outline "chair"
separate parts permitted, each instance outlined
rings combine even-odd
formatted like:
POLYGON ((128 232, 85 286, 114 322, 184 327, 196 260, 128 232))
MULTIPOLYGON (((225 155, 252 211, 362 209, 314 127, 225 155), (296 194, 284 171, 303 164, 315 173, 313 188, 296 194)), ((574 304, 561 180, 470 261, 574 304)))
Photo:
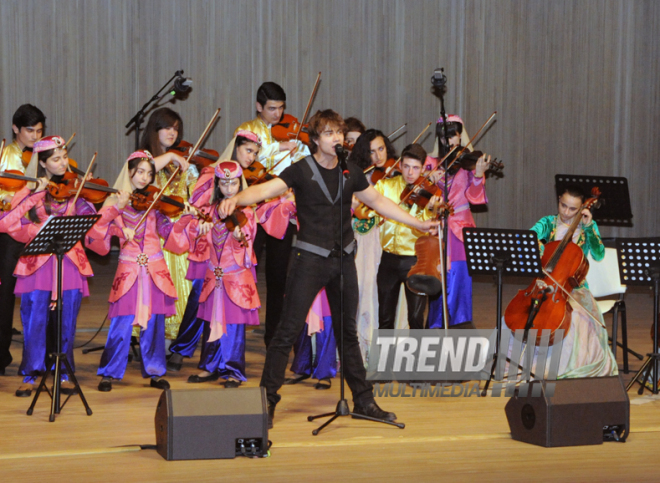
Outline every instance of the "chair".
POLYGON ((599 309, 603 315, 611 311, 613 315, 611 345, 615 359, 618 345, 624 350, 623 357, 623 373, 629 374, 628 356, 629 352, 636 354, 628 349, 626 308, 624 298, 626 286, 621 284, 620 280, 617 253, 615 248, 605 248, 605 255, 602 261, 595 261, 589 253, 588 259, 589 263, 589 270, 586 278, 589 288, 597 302, 599 309), (622 343, 617 342, 619 315, 621 313, 621 323, 622 343), (611 299, 597 300, 603 297, 607 297, 618 294, 618 299, 611 299))

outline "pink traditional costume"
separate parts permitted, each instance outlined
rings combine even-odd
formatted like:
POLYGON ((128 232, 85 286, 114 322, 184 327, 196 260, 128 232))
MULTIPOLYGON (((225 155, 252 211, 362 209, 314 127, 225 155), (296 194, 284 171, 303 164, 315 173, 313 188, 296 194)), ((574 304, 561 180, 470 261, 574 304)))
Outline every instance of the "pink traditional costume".
MULTIPOLYGON (((217 379, 216 376, 240 382, 246 381, 245 368, 245 325, 259 325, 258 311, 260 304, 255 281, 254 265, 256 261, 252 248, 256 227, 253 211, 250 207, 241 209, 248 222, 242 228, 248 246, 244 246, 228 230, 225 224, 220 218, 217 210, 219 199, 211 198, 211 213, 213 226, 207 234, 198 238, 199 230, 199 221, 189 216, 183 218, 175 227, 175 231, 180 231, 188 236, 191 252, 188 258, 193 262, 205 265, 204 279, 199 298, 198 318, 203 324, 203 335, 205 342, 200 361, 199 368, 213 375, 204 379, 191 376, 189 382, 217 379), (209 248, 207 252, 211 258, 201 259, 197 257, 204 252, 198 249, 200 243, 206 243, 209 248)), ((233 161, 221 161, 214 167, 215 177, 219 180, 240 178, 243 174, 239 164, 233 161)), ((169 239, 164 248, 169 249, 169 239)))
MULTIPOLYGON (((14 273, 17 279, 15 294, 21 296, 21 317, 24 333, 23 357, 18 373, 24 376, 24 383, 33 384, 37 376, 46 369, 46 355, 49 347, 55 347, 55 341, 50 340, 48 326, 55 323, 55 311, 50 310, 51 301, 57 297, 57 259, 52 255, 20 257, 14 273)), ((0 220, 0 232, 8 233, 20 243, 29 243, 43 226, 50 216, 87 215, 96 213, 93 205, 79 198, 73 207, 73 198, 60 202, 53 200, 46 190, 34 194, 28 185, 14 196, 12 204, 15 208, 0 220), (25 216, 30 211, 41 221, 37 223, 25 216)), ((62 348, 74 368, 73 347, 77 318, 83 296, 89 296, 87 278, 94 276, 82 246, 79 241, 65 256, 63 262, 63 279, 62 348)), ((36 177, 39 165, 38 153, 65 147, 65 140, 58 136, 49 136, 35 143, 32 158, 26 170, 26 176, 36 177)), ((59 176, 52 176, 51 181, 59 182, 59 176)))
MULTIPOLYGON (((172 343, 169 349, 172 355, 167 365, 168 369, 176 372, 181 369, 183 357, 192 357, 203 332, 203 320, 197 317, 200 296, 206 273, 207 261, 210 257, 210 245, 204 237, 192 245, 188 259, 188 267, 186 279, 192 282, 192 286, 176 339, 172 343)), ((235 148, 237 137, 241 137, 260 146, 261 140, 257 135, 249 131, 239 131, 229 144, 217 162, 203 169, 194 187, 189 201, 192 205, 205 212, 209 211, 214 188, 215 168, 221 161, 235 158, 235 148)), ((202 351, 204 351, 205 344, 208 337, 203 337, 202 342, 202 351)), ((244 189, 247 185, 241 176, 241 183, 244 189)))
MULTIPOLYGON (((101 255, 107 254, 110 249, 111 237, 119 237, 121 248, 118 266, 109 299, 110 305, 108 313, 111 323, 106 344, 97 374, 106 378, 123 379, 127 363, 132 327, 140 325, 140 344, 143 377, 158 378, 166 373, 165 346, 165 317, 175 313, 176 290, 164 259, 160 241, 161 237, 169 242, 168 249, 182 254, 186 249, 184 236, 178 245, 170 236, 176 236, 170 219, 156 210, 151 210, 146 218, 140 225, 136 226, 145 211, 138 211, 130 204, 121 210, 117 205, 117 196, 112 195, 99 213, 103 216, 86 237, 86 245, 101 255), (126 244, 123 228, 133 229, 135 234, 132 240, 126 244)), ((154 160, 148 151, 138 151, 130 155, 115 184, 115 189, 132 192, 128 162, 134 159, 154 160)))
MULTIPOLYGON (((475 223, 469 206, 488 203, 485 191, 485 177, 477 178, 472 171, 468 171, 461 168, 453 175, 448 176, 447 187, 444 186, 444 171, 441 167, 439 172, 443 175, 437 184, 443 191, 448 190, 448 201, 453 206, 454 212, 448 219, 448 240, 447 257, 448 261, 447 286, 447 302, 450 321, 449 327, 459 324, 472 323, 472 281, 468 273, 462 231, 463 227, 476 227, 475 223)), ((443 328, 443 317, 441 294, 438 298, 431 299, 429 304, 428 323, 429 328, 443 328)), ((440 158, 437 148, 432 155, 426 158, 425 169, 432 169, 436 167, 440 158)), ((446 121, 463 124, 461 118, 455 115, 449 115, 446 121)), ((461 142, 466 144, 469 139, 464 128, 461 134, 461 142)), ((437 121, 442 123, 442 118, 437 121)))

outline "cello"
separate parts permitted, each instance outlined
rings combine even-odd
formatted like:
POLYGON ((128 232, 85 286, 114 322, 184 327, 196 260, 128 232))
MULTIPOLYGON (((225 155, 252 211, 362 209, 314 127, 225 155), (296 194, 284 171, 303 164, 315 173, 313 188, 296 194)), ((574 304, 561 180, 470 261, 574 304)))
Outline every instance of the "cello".
POLYGON ((600 191, 596 186, 592 191, 592 196, 582 205, 562 240, 550 242, 545 245, 542 261, 544 276, 533 281, 526 289, 518 291, 505 310, 505 323, 512 331, 521 330, 537 329, 536 345, 540 342, 542 330, 550 329, 552 342, 555 331, 563 329, 566 334, 570 326, 572 309, 568 301, 571 297, 570 292, 585 280, 589 265, 587 258, 581 248, 571 240, 582 218, 581 212, 585 209, 591 209, 599 206, 598 199, 600 191))

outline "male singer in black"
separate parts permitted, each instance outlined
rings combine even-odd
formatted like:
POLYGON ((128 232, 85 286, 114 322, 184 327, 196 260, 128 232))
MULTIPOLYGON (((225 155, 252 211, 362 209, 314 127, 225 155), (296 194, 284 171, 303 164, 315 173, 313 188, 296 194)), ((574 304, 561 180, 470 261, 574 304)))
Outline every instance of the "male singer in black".
POLYGON ((355 413, 392 421, 397 418, 394 414, 383 410, 375 403, 372 385, 366 379, 366 373, 359 348, 355 318, 358 304, 358 285, 354 258, 355 244, 351 222, 351 201, 352 195, 384 216, 412 226, 422 231, 430 231, 438 222, 418 220, 399 208, 395 203, 382 196, 370 186, 361 170, 355 164, 338 161, 335 148, 343 143, 346 126, 342 118, 332 110, 318 111, 308 122, 313 154, 284 170, 279 178, 248 188, 232 198, 222 201, 219 214, 224 217, 238 206, 246 206, 281 195, 289 188, 293 188, 296 199, 299 230, 291 267, 287 278, 285 302, 281 321, 268 348, 261 383, 266 388, 269 408, 269 423, 274 415, 274 409, 280 398, 277 392, 283 384, 290 350, 303 327, 308 311, 320 289, 325 287, 332 314, 333 328, 338 347, 341 343, 340 288, 340 254, 343 249, 344 290, 343 294, 344 312, 343 342, 344 348, 343 371, 353 396, 355 413), (340 204, 339 180, 343 185, 343 203, 340 204), (340 228, 341 214, 344 222, 340 228))

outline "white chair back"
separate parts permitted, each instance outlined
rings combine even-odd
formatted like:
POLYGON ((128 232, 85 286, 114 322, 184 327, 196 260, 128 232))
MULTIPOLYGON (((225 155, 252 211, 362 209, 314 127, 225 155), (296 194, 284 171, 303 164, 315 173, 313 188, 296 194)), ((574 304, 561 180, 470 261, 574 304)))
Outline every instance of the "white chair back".
POLYGON ((621 285, 620 280, 616 248, 606 248, 603 260, 599 261, 594 261, 590 253, 588 257, 589 265, 589 270, 586 279, 590 290, 595 298, 624 293, 626 290, 626 285, 621 285))

